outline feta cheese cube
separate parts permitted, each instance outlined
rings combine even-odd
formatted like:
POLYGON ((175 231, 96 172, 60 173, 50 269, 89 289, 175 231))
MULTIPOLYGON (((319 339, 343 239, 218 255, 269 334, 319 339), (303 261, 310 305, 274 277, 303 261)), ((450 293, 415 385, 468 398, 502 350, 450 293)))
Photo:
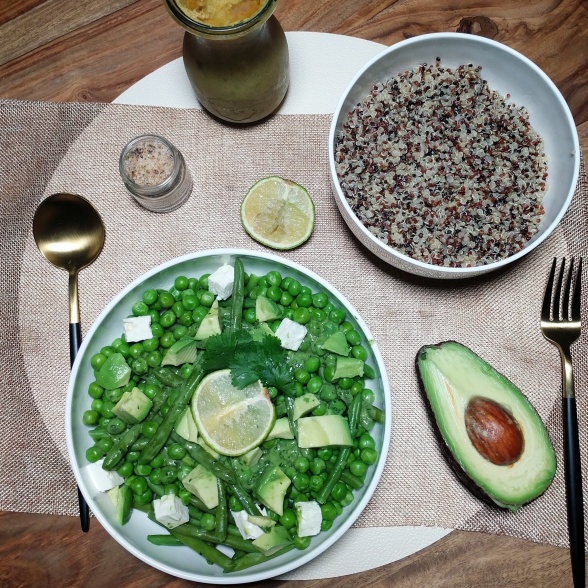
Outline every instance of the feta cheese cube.
POLYGON ((125 336, 127 343, 139 342, 153 337, 150 324, 151 324, 151 316, 147 315, 145 316, 130 317, 123 319, 123 327, 125 336))
POLYGON ((248 515, 245 511, 241 511, 235 512, 231 511, 236 525, 241 535, 245 539, 256 539, 264 534, 264 532, 259 526, 252 523, 248 520, 248 515))
POLYGON ((309 501, 305 502, 298 502, 294 504, 297 517, 298 525, 297 532, 300 537, 311 536, 317 535, 321 531, 322 517, 322 512, 319 504, 315 501, 309 501))
POLYGON ((123 483, 124 479, 115 471, 108 471, 103 469, 102 466, 104 459, 98 461, 87 465, 83 468, 92 482, 91 483, 99 492, 107 492, 123 483))
POLYGON ((232 293, 234 278, 234 267, 227 264, 223 265, 208 277, 208 287, 209 291, 216 295, 219 300, 224 300, 230 297, 232 293))
POLYGON ((306 327, 288 318, 284 318, 275 332, 275 336, 279 338, 283 347, 290 350, 295 351, 299 348, 307 332, 306 327))
POLYGON ((189 521, 189 513, 188 509, 177 496, 171 494, 167 494, 153 501, 154 513, 156 520, 166 527, 170 529, 174 528, 189 521))

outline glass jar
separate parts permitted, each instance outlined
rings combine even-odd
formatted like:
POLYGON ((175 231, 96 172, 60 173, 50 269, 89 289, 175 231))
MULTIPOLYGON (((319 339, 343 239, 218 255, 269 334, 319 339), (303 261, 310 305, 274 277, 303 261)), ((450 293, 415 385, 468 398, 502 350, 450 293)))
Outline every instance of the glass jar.
MULTIPOLYGON (((225 16, 225 21, 209 19, 214 25, 196 20, 196 9, 189 11, 190 0, 165 0, 166 5, 173 18, 186 30, 183 42, 183 60, 188 77, 199 101, 206 110, 217 117, 233 123, 251 123, 262 119, 274 112, 283 100, 289 84, 289 59, 287 41, 283 30, 273 14, 278 0, 260 0, 258 10, 251 16, 232 23, 229 15, 225 16)), ((255 4, 252 0, 227 0, 224 5, 234 9, 255 4)), ((210 6, 209 12, 216 10, 221 17, 218 6, 223 6, 222 2, 208 0, 208 4, 202 1, 196 4, 210 6)))
POLYGON ((156 135, 147 134, 139 136, 131 140, 122 150, 119 161, 119 169, 124 185, 136 201, 145 208, 154 212, 168 212, 174 210, 184 204, 192 192, 193 185, 191 176, 181 153, 166 138, 156 135))

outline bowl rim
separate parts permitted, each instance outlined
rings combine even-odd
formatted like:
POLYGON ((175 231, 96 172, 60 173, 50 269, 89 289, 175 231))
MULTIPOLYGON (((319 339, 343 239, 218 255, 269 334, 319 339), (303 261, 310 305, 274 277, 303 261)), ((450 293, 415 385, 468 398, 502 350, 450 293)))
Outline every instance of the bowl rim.
POLYGON ((344 90, 336 106, 330 126, 328 141, 329 165, 332 183, 339 207, 343 207, 348 216, 344 220, 352 219, 354 224, 369 241, 378 249, 399 261, 403 267, 414 266, 417 274, 435 278, 452 277, 468 277, 496 270, 514 262, 530 252, 551 235, 569 208, 578 183, 580 167, 580 148, 578 135, 574 120, 566 100, 549 76, 531 60, 516 50, 498 41, 471 34, 452 32, 441 32, 418 35, 391 45, 368 61, 355 75, 344 90), (410 257, 391 247, 373 235, 357 217, 349 205, 341 189, 335 168, 334 149, 336 140, 337 124, 348 96, 361 76, 375 64, 397 50, 434 39, 459 39, 460 43, 470 43, 490 46, 506 53, 523 63, 537 74, 552 91, 561 107, 570 128, 573 142, 574 167, 570 190, 558 213, 540 236, 527 244, 518 252, 508 257, 489 264, 463 268, 457 268, 433 265, 410 257))
MULTIPOLYGON (((368 326, 351 302, 334 286, 314 272, 298 263, 274 254, 242 248, 220 248, 193 252, 173 258, 154 267, 139 276, 122 289, 113 297, 96 318, 84 338, 71 369, 67 390, 65 409, 65 423, 66 445, 71 467, 79 489, 89 505, 95 517, 111 537, 130 553, 145 563, 172 576, 188 580, 212 584, 241 584, 270 579, 298 568, 314 559, 335 543, 352 525, 364 510, 379 484, 386 463, 390 446, 392 425, 392 410, 391 391, 385 363, 377 342, 368 326), (255 258, 264 262, 278 263, 302 274, 315 282, 338 299, 361 329, 370 346, 371 352, 380 371, 382 401, 386 419, 382 429, 382 445, 371 482, 364 487, 362 495, 339 527, 312 549, 301 551, 295 550, 300 556, 286 563, 260 571, 255 571, 255 567, 245 570, 239 575, 210 576, 199 573, 185 573, 144 553, 124 537, 99 508, 92 509, 97 504, 82 478, 74 444, 72 413, 76 378, 82 366, 86 350, 92 342, 94 334, 99 330, 102 323, 124 297, 148 279, 179 264, 213 256, 219 257, 219 264, 230 258, 241 257, 255 258)), ((276 558, 273 562, 279 562, 280 558, 276 558)))

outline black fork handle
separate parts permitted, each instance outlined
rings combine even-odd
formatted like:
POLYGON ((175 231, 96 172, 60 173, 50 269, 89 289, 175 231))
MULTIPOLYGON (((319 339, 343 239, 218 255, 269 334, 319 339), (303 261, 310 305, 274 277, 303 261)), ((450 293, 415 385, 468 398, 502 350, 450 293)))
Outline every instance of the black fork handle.
POLYGON ((574 588, 585 588, 585 556, 583 498, 581 465, 576 402, 575 397, 563 397, 564 450, 564 461, 566 481, 566 497, 572 572, 574 588))
MULTIPOLYGON (((70 364, 73 365, 76 356, 81 344, 81 328, 79 322, 69 323, 70 357, 70 364)), ((90 516, 89 507, 78 486, 77 490, 78 492, 78 500, 79 506, 81 527, 83 532, 88 532, 90 525, 90 516)))

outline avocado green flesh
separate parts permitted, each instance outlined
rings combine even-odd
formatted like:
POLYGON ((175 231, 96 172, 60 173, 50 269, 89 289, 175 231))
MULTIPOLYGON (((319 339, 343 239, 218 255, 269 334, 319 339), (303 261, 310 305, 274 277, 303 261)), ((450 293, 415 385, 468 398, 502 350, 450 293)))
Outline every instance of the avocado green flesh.
POLYGON ((483 493, 499 506, 514 510, 542 494, 552 481, 556 470, 555 454, 545 426, 531 404, 515 385, 469 349, 458 343, 448 342, 433 346, 422 347, 417 356, 417 365, 423 388, 440 434, 453 458, 466 475, 483 493), (512 464, 505 466, 496 465, 486 459, 476 450, 468 436, 464 415, 469 401, 475 397, 487 398, 496 402, 512 414, 519 424, 524 440, 524 446, 520 458, 512 464))

